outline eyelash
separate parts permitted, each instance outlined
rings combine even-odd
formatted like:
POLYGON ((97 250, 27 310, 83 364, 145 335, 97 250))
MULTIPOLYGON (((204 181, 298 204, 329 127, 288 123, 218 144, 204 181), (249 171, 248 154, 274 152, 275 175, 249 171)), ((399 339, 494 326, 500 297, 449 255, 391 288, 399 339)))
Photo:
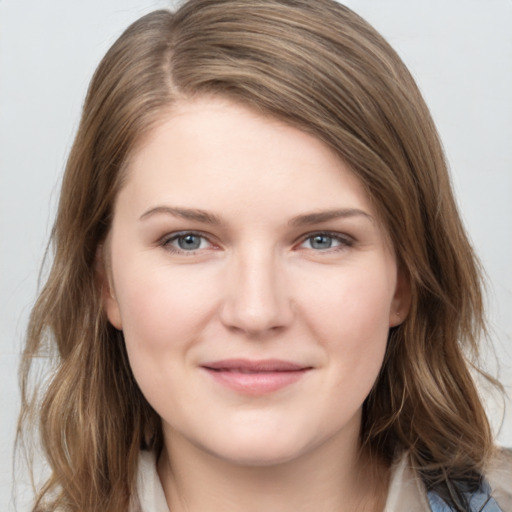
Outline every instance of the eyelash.
MULTIPOLYGON (((350 236, 334 232, 322 231, 317 231, 305 235, 301 237, 300 242, 294 247, 299 247, 309 240, 310 241, 316 237, 323 237, 331 239, 339 243, 339 245, 322 249, 315 249, 311 247, 307 249, 317 253, 330 253, 344 250, 353 246, 356 241, 350 236)), ((180 231, 182 232, 173 233, 164 237, 160 240, 159 245, 172 253, 191 256, 196 254, 203 249, 201 248, 190 250, 186 250, 173 246, 172 243, 188 236, 192 236, 197 237, 208 242, 208 244, 213 245, 205 234, 195 231, 180 231)))

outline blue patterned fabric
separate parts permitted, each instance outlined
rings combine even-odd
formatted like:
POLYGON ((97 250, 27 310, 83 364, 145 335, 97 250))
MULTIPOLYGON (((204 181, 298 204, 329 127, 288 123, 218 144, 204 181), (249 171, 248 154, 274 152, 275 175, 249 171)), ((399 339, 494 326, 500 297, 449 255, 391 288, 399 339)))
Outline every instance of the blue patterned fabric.
MULTIPOLYGON (((469 498, 469 507, 466 512, 503 512, 491 494, 491 489, 488 483, 484 481, 478 491, 473 493, 469 498)), ((433 491, 429 491, 427 495, 432 512, 454 512, 454 509, 449 505, 433 491)))

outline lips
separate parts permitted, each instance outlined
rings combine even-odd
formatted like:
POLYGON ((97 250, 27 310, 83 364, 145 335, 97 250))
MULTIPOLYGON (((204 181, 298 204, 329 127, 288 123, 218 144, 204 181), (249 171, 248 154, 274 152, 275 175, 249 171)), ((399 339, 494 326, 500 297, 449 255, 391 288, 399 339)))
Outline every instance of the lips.
POLYGON ((252 395, 260 395, 275 392, 291 385, 302 379, 312 367, 299 364, 293 362, 275 359, 260 360, 230 359, 204 363, 201 367, 216 383, 229 388, 237 392, 252 395))

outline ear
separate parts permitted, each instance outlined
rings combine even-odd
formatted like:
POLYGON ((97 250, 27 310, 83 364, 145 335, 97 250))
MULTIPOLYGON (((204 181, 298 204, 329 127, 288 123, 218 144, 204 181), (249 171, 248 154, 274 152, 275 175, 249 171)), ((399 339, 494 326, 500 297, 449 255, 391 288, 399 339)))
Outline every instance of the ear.
POLYGON ((411 287, 410 280, 403 271, 399 269, 397 275, 397 279, 395 291, 391 305, 389 321, 389 326, 394 327, 399 325, 404 322, 409 312, 411 305, 411 287))
POLYGON ((110 323, 118 330, 122 330, 122 324, 119 306, 116 298, 112 280, 112 275, 109 256, 107 253, 108 249, 108 240, 97 248, 95 262, 98 285, 100 287, 102 306, 110 323))

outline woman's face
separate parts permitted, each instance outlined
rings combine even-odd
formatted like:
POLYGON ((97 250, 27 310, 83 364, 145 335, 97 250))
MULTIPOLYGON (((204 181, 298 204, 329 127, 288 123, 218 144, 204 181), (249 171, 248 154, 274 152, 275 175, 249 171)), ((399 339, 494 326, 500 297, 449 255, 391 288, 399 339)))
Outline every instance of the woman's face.
POLYGON ((309 134, 225 100, 204 98, 179 104, 147 138, 131 160, 125 184, 117 199, 109 241, 109 285, 105 285, 104 302, 110 322, 123 332, 133 373, 145 397, 162 419, 166 442, 191 446, 232 462, 252 464, 270 464, 294 459, 331 441, 349 446, 357 445, 362 405, 374 383, 383 362, 389 328, 405 317, 408 304, 407 286, 398 275, 396 261, 385 232, 361 183, 327 146, 309 134))

